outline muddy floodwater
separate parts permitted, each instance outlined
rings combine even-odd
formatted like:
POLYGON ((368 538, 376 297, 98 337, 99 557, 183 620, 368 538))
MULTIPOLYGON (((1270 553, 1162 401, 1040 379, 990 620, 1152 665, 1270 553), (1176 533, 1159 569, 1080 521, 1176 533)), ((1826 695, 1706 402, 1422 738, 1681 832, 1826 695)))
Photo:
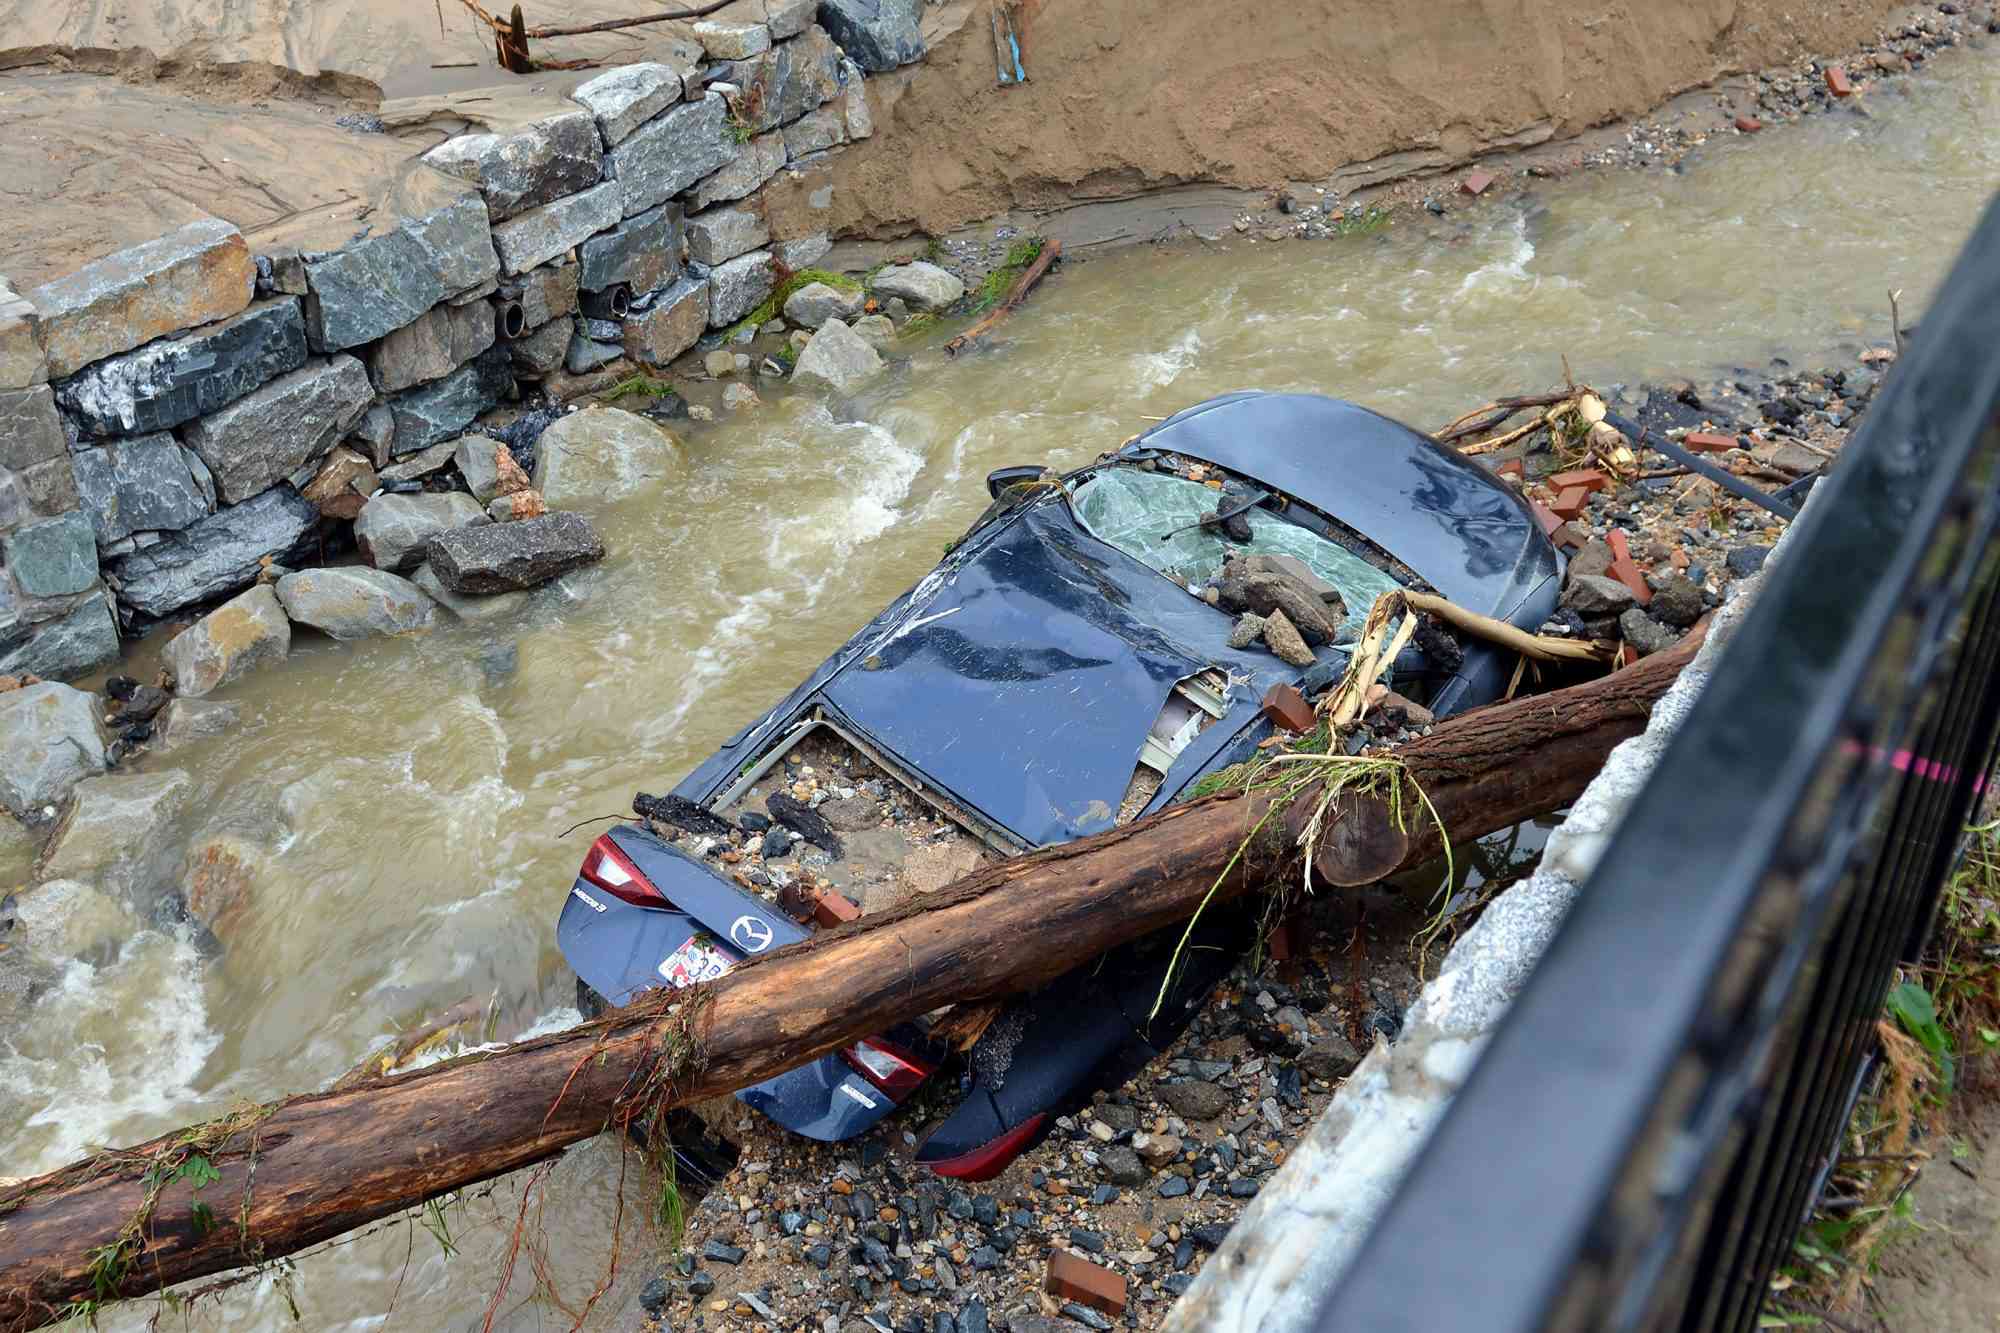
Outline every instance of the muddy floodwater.
MULTIPOLYGON (((1070 268, 1047 283, 988 352, 947 361, 940 331, 850 404, 773 393, 762 410, 687 430, 685 456, 632 467, 585 510, 612 551, 606 564, 540 593, 514 621, 348 645, 300 634, 290 660, 229 689, 246 719, 229 735, 138 766, 186 768, 198 785, 196 835, 227 831, 259 849, 252 899, 213 958, 175 935, 142 931, 104 966, 73 964, 58 991, 0 1039, 0 1176, 46 1170, 94 1144, 124 1143, 249 1100, 326 1085, 392 1033, 466 998, 496 994, 506 1033, 573 1022, 574 983, 555 949, 554 918, 591 831, 558 837, 571 824, 625 810, 635 787, 659 792, 780 695, 927 568, 986 503, 982 477, 1001 464, 1079 465, 1169 412, 1233 388, 1325 391, 1431 428, 1490 397, 1559 380, 1563 361, 1598 387, 1788 359, 1808 368, 1888 339, 1886 290, 1897 287, 1913 320, 2000 177, 2000 59, 1968 54, 1905 88, 1875 91, 1866 117, 1845 112, 1699 149, 1682 170, 1588 174, 1468 212, 1335 241, 1148 248, 1070 268)), ((521 1196, 515 1179, 445 1210, 454 1257, 431 1231, 399 1223, 300 1260, 290 1280, 306 1329, 468 1329, 482 1325, 521 1196)), ((583 1146, 550 1175, 528 1229, 546 1257, 521 1256, 492 1326, 567 1329, 609 1266, 620 1153, 609 1141, 583 1146)), ((591 1323, 624 1305, 655 1254, 637 1159, 630 1164, 619 1276, 591 1323)), ((280 1277, 265 1275, 188 1316, 194 1328, 289 1323, 280 1277)), ((138 1328, 153 1309, 120 1310, 106 1326, 138 1328)), ((22 851, 0 849, 0 875, 21 878, 22 851)))

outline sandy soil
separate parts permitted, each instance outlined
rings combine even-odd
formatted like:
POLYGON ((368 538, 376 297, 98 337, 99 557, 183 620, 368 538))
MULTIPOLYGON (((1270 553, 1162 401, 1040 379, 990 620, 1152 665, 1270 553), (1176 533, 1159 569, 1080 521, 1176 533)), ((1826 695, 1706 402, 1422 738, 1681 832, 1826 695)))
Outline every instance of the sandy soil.
POLYGON ((2000 1096, 1989 1061, 1985 1084, 1964 1102, 1954 1133, 1927 1165, 1912 1192, 1913 1219, 1918 1230, 1892 1243, 1882 1256, 1870 1293, 1869 1307, 1878 1328, 1898 1333, 1938 1330, 2000 1329, 2000 1096))
POLYGON ((1357 163, 1393 170, 1448 167, 1483 150, 1559 138, 1652 107, 1690 87, 1799 54, 1846 50, 1870 37, 1896 0, 1685 0, 1647 4, 1634 0, 1466 0, 1386 7, 1368 0, 1245 0, 1222 22, 1214 5, 1178 0, 1023 0, 1015 14, 1030 82, 999 88, 987 4, 957 0, 934 12, 931 56, 922 64, 870 82, 878 133, 777 193, 773 209, 823 228, 887 237, 918 229, 935 234, 1013 208, 1041 209, 1194 181, 1256 187, 1326 178, 1357 163), (830 181, 836 185, 830 209, 809 209, 808 199, 830 181))

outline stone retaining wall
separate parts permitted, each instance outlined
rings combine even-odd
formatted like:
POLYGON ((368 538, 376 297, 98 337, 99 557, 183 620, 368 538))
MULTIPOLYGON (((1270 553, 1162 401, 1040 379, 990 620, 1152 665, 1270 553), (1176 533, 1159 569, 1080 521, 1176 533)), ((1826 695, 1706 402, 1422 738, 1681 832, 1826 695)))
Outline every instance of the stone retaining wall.
POLYGON ((564 370, 579 374, 620 358, 661 367, 756 308, 775 288, 774 259, 796 270, 829 251, 826 233, 773 235, 759 193, 778 174, 873 132, 862 77, 922 57, 917 0, 741 0, 691 27, 684 60, 609 68, 538 118, 499 131, 460 134, 411 162, 355 236, 335 250, 251 244, 234 225, 211 218, 98 260, 59 280, 17 294, 0 276, 0 673, 70 678, 118 658, 121 635, 245 588, 265 562, 307 544, 321 521, 353 520, 396 463, 456 437, 520 387, 564 370))

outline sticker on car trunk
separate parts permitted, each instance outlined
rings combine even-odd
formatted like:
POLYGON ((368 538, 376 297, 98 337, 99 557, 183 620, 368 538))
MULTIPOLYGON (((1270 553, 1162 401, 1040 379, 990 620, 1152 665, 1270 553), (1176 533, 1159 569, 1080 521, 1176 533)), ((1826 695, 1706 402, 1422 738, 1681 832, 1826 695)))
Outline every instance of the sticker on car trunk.
POLYGON ((659 964, 658 972, 668 985, 675 988, 683 988, 720 977, 730 970, 734 961, 711 936, 697 932, 659 964))

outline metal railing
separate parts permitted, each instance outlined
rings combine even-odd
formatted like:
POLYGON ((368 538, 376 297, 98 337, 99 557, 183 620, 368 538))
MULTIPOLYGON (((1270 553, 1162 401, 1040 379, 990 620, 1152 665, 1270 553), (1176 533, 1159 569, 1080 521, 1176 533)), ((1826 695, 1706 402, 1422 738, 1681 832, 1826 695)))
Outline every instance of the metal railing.
POLYGON ((1865 422, 1805 513, 1701 696, 1466 1085, 1320 1313, 1324 1330, 1739 1330, 1754 1327, 1767 1281, 1795 1238, 1851 1107, 1894 965, 1919 951, 2000 731, 2000 549, 2000 204, 1990 208, 1865 422))

